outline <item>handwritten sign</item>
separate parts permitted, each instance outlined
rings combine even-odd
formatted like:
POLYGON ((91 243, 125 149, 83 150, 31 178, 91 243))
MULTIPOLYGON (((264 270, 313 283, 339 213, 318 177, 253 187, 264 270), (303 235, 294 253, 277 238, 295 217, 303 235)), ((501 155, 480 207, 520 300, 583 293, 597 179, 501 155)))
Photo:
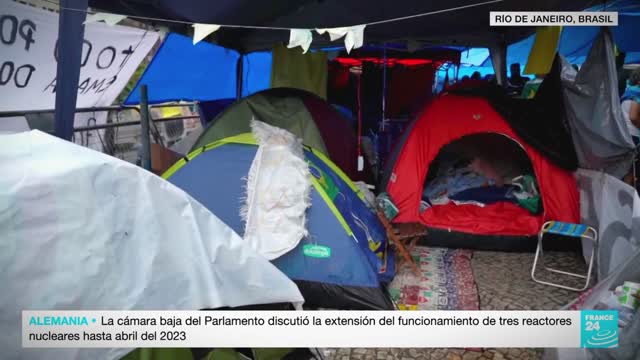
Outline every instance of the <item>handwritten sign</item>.
MULTIPOLYGON (((58 14, 9 1, 1 1, 0 6, 0 100, 0 111, 41 110, 54 108, 55 104, 57 61, 58 14)), ((122 90, 138 66, 149 52, 158 39, 158 33, 122 26, 111 26, 101 23, 86 24, 82 51, 80 80, 78 86, 77 107, 110 106, 122 90)))

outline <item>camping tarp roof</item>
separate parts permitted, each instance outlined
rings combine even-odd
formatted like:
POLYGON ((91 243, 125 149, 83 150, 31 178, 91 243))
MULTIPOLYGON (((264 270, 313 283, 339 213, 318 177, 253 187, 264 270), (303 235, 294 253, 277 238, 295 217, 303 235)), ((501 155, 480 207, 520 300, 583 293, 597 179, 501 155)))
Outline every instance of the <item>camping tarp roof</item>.
MULTIPOLYGON (((301 28, 327 28, 349 26, 424 13, 437 12, 425 18, 421 17, 367 27, 365 31, 365 42, 369 43, 393 41, 400 39, 412 39, 450 45, 454 43, 479 46, 493 44, 504 37, 508 44, 530 34, 533 29, 528 27, 494 28, 489 27, 489 11, 572 11, 581 10, 598 2, 593 0, 540 0, 533 2, 526 0, 506 0, 473 7, 467 6, 484 3, 478 0, 435 0, 431 1, 413 0, 380 1, 358 0, 302 0, 294 2, 284 0, 262 1, 240 0, 223 0, 214 2, 207 0, 89 0, 89 5, 94 8, 121 14, 202 23, 301 28), (469 7, 450 12, 438 12, 448 8, 469 7)), ((289 37, 288 31, 277 31, 232 29, 223 27, 216 35, 220 44, 229 47, 240 48, 244 51, 269 48, 276 42, 286 42, 289 37)), ((328 38, 317 36, 313 45, 328 45, 328 38)))
MULTIPOLYGON (((610 28, 615 42, 620 50, 627 53, 625 63, 635 63, 640 61, 640 44, 633 35, 640 32, 640 7, 637 0, 619 0, 590 8, 585 11, 618 11, 619 26, 610 28)), ((591 47, 599 32, 599 26, 576 26, 574 27, 563 27, 557 51, 571 63, 581 63, 585 61, 591 47)), ((507 64, 515 63, 526 64, 535 40, 535 34, 509 46, 507 52, 507 64)), ((463 53, 461 63, 492 69, 491 61, 488 49, 481 49, 475 48, 463 53)))
MULTIPOLYGON (((125 101, 127 105, 140 103, 140 84, 148 85, 148 103, 159 103, 184 100, 191 101, 207 101, 227 99, 235 99, 237 95, 237 66, 240 55, 237 51, 203 41, 194 46, 190 37, 171 32, 164 41, 140 79, 125 101)), ((269 88, 271 84, 272 51, 257 51, 242 56, 242 83, 241 96, 244 97, 269 88)), ((430 47, 413 52, 404 51, 399 44, 388 44, 387 57, 428 62, 439 64, 446 62, 460 63, 460 49, 446 47, 430 47)), ((343 51, 338 51, 342 59, 383 59, 384 47, 365 46, 348 54, 343 51)), ((335 48, 326 48, 321 51, 331 51, 335 48)))

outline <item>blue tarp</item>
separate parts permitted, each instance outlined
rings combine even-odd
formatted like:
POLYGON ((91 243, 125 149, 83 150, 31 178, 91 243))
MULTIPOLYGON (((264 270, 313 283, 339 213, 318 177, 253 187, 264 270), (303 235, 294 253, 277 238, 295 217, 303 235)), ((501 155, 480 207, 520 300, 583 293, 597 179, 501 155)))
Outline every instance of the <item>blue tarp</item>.
MULTIPOLYGON (((636 63, 640 61, 640 43, 637 39, 637 35, 640 31, 640 4, 635 0, 621 0, 588 9, 588 11, 618 11, 619 26, 610 28, 616 44, 620 50, 628 53, 625 59, 625 63, 636 63)), ((562 55, 571 63, 580 64, 584 62, 593 42, 599 31, 599 26, 564 27, 559 42, 558 52, 562 55)), ((464 52, 461 57, 462 64, 471 66, 460 72, 460 76, 467 75, 477 70, 483 72, 484 68, 492 69, 491 62, 488 49, 480 48, 471 48, 464 52)), ((531 36, 509 46, 507 52, 507 64, 520 63, 523 70, 535 39, 535 35, 531 36)))
POLYGON ((237 68, 238 60, 240 56, 237 52, 203 41, 193 46, 191 38, 171 32, 167 37, 154 57, 135 87, 126 100, 124 104, 138 104, 140 100, 139 95, 139 86, 145 83, 148 87, 149 103, 158 103, 183 100, 188 101, 205 101, 232 98, 236 98, 237 68))
POLYGON ((616 44, 621 51, 628 52, 640 51, 640 41, 638 41, 638 34, 640 33, 640 4, 636 4, 639 6, 637 9, 638 13, 623 15, 619 13, 619 23, 617 27, 613 27, 612 31, 616 44))
POLYGON ((254 52, 243 56, 243 72, 242 93, 242 97, 246 97, 255 93, 269 88, 271 79, 272 53, 268 51, 262 51, 258 52, 254 52))

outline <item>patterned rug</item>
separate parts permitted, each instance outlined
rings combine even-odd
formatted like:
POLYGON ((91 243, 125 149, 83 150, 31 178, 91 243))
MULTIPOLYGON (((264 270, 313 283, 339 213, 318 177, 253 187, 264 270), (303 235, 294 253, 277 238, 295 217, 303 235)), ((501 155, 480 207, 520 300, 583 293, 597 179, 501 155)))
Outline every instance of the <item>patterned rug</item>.
POLYGON ((417 277, 406 264, 399 270, 389 288, 392 299, 400 310, 479 310, 479 300, 477 288, 474 278, 471 264, 472 250, 432 248, 416 246, 411 254, 419 268, 421 276, 417 277))

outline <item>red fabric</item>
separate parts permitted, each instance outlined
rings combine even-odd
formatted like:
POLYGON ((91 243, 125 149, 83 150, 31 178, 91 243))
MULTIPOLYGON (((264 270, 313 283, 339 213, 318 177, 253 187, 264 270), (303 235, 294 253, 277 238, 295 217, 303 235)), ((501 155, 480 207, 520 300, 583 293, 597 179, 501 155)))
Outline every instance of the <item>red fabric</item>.
POLYGON ((475 205, 460 205, 450 204, 434 206, 420 214, 419 218, 421 222, 435 228, 454 231, 486 235, 499 235, 528 236, 538 232, 543 222, 542 216, 534 215, 518 205, 507 202, 499 202, 482 207, 475 205))
MULTIPOLYGON (((466 97, 447 94, 433 100, 426 110, 421 114, 403 147, 396 163, 386 190, 400 210, 395 222, 421 222, 428 226, 436 223, 438 227, 455 228, 462 232, 477 234, 497 234, 506 229, 513 229, 509 222, 515 223, 513 227, 522 225, 527 227, 527 234, 535 234, 538 230, 531 225, 528 214, 514 214, 499 221, 491 211, 492 207, 474 209, 436 210, 420 215, 419 210, 422 190, 429 166, 438 153, 441 147, 466 135, 482 133, 497 133, 505 135, 521 144, 531 160, 540 189, 544 208, 543 220, 554 220, 577 223, 579 219, 579 198, 576 181, 573 174, 558 167, 545 158, 535 149, 520 139, 505 120, 493 109, 485 99, 474 97, 466 97), (490 211, 482 216, 477 214, 479 218, 493 219, 479 225, 464 219, 475 211, 490 211)), ((499 211, 512 211, 504 208, 499 211)))
MULTIPOLYGON (((404 66, 422 66, 432 64, 435 62, 433 60, 425 59, 408 59, 388 58, 386 59, 378 57, 352 58, 339 57, 334 60, 338 63, 347 66, 360 66, 364 62, 369 62, 381 65, 386 63, 388 67, 389 66, 401 65, 404 66)), ((441 61, 436 63, 440 65, 441 61)))
POLYGON ((350 126, 348 121, 341 116, 339 112, 318 97, 312 96, 307 96, 304 100, 305 105, 313 118, 319 130, 328 152, 328 156, 338 167, 342 169, 349 178, 355 181, 364 181, 372 184, 373 172, 365 159, 364 170, 360 173, 357 168, 358 160, 358 138, 350 126))
POLYGON ((431 66, 424 66, 420 67, 396 67, 389 69, 390 74, 389 78, 389 87, 386 99, 386 112, 388 117, 397 117, 406 114, 412 113, 415 109, 415 107, 426 103, 432 95, 432 87, 435 73, 435 69, 431 66))

